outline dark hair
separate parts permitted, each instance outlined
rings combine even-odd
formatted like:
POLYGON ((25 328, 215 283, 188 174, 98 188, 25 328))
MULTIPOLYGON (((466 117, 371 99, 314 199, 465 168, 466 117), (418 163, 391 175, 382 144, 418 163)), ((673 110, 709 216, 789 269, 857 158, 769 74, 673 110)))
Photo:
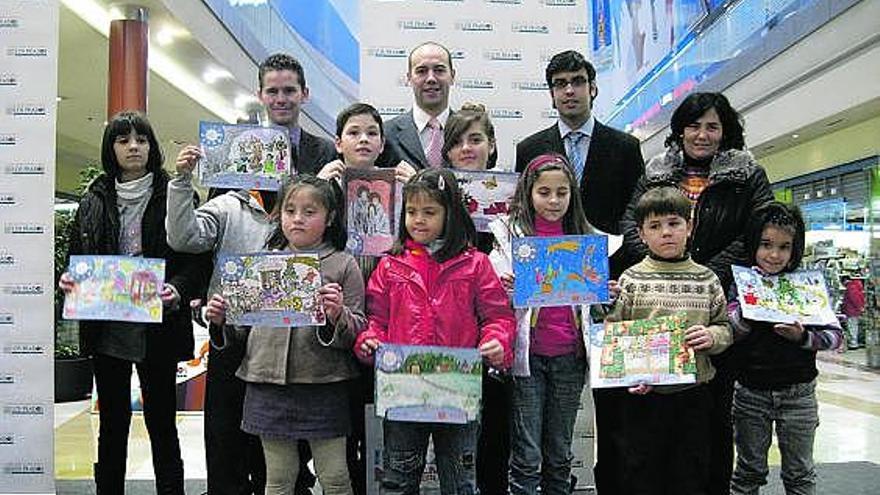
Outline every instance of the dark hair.
POLYGON ((412 61, 413 54, 418 50, 423 47, 431 45, 438 47, 444 51, 447 57, 450 72, 454 71, 452 58, 451 53, 446 47, 439 43, 434 41, 427 41, 420 44, 415 47, 410 51, 407 59, 408 61, 408 73, 412 71, 413 66, 412 61))
POLYGON ((722 128, 722 138, 718 151, 733 149, 743 150, 745 144, 744 139, 744 130, 741 117, 737 111, 733 109, 728 100, 722 93, 698 92, 688 95, 676 109, 671 117, 670 128, 670 133, 666 138, 664 144, 669 147, 675 144, 682 148, 684 129, 689 125, 694 123, 708 111, 714 108, 719 118, 722 128))
POLYGON ((271 71, 280 71, 287 70, 292 71, 297 74, 301 89, 306 89, 306 82, 302 65, 297 59, 289 55, 282 53, 276 53, 265 59, 259 66, 258 79, 259 77, 259 90, 262 91, 263 87, 263 81, 265 74, 271 71))
POLYGON ((516 191, 511 203, 510 216, 511 223, 519 228, 525 236, 535 235, 535 211, 531 197, 534 186, 541 174, 548 171, 558 170, 563 172, 569 181, 570 197, 568 208, 563 218, 563 230, 565 234, 588 234, 592 232, 592 228, 586 219, 582 205, 581 194, 573 169, 565 156, 557 153, 547 153, 538 156, 531 160, 519 178, 516 191))
POLYGON ((649 189, 639 198, 634 210, 634 218, 637 226, 642 227, 643 223, 649 216, 656 215, 675 215, 681 217, 687 221, 691 220, 692 203, 678 188, 670 186, 662 186, 649 189))
POLYGON ((148 120, 144 114, 134 111, 122 111, 113 116, 105 127, 102 140, 101 155, 102 166, 105 173, 111 177, 118 178, 121 172, 114 148, 114 144, 118 136, 128 135, 133 131, 140 135, 146 136, 150 147, 148 154, 146 166, 147 172, 157 174, 161 171, 162 165, 164 159, 156 136, 148 120))
POLYGON ((805 224, 800 210, 795 205, 789 205, 776 201, 771 201, 754 210, 746 227, 745 238, 748 260, 751 266, 757 265, 756 256, 757 250, 760 245, 764 229, 770 225, 792 234, 792 245, 791 258, 783 271, 793 271, 799 267, 803 257, 805 246, 805 224))
POLYGON ((552 79, 555 74, 562 72, 575 72, 586 69, 588 82, 595 82, 596 75, 596 71, 592 64, 579 52, 572 50, 568 50, 556 54, 552 57, 545 70, 545 77, 548 88, 552 88, 552 79))
MULTIPOLYGON (((483 130, 493 145, 496 141, 494 127, 490 119, 486 108, 483 104, 467 102, 463 104, 459 110, 449 115, 444 131, 444 144, 442 150, 442 156, 445 162, 451 164, 448 157, 449 151, 464 138, 467 132, 473 124, 480 124, 483 130)), ((486 168, 490 169, 494 167, 497 161, 497 145, 488 158, 486 168)))
POLYGON ((335 249, 340 251, 345 249, 347 241, 347 233, 341 213, 341 200, 339 192, 327 181, 310 174, 301 174, 285 181, 283 185, 270 217, 276 222, 276 227, 267 240, 266 249, 283 249, 289 245, 281 226, 281 213, 284 206, 290 196, 304 187, 311 187, 316 190, 316 195, 321 205, 325 207, 328 213, 327 226, 324 233, 323 240, 332 245, 335 249))
POLYGON ((421 170, 408 181, 403 188, 403 202, 400 219, 398 236, 390 252, 395 255, 403 253, 405 248, 405 242, 411 238, 406 227, 406 208, 407 202, 417 195, 424 195, 434 200, 445 208, 445 221, 442 236, 444 244, 433 256, 440 264, 458 255, 470 246, 476 245, 476 230, 473 222, 464 205, 461 193, 454 174, 449 169, 435 169, 431 168, 421 170))
POLYGON ((383 121, 379 113, 373 106, 366 103, 358 102, 347 107, 338 114, 336 121, 336 137, 338 138, 342 136, 346 123, 353 117, 359 115, 369 115, 378 125, 380 137, 384 137, 383 121))

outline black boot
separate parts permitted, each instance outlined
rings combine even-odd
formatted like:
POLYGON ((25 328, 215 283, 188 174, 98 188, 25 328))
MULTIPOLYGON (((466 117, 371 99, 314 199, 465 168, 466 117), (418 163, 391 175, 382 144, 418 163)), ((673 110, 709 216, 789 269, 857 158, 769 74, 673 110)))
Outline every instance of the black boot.
POLYGON ((184 470, 182 460, 177 459, 173 461, 164 463, 162 466, 154 466, 154 470, 156 478, 156 491, 157 495, 184 495, 184 470))
POLYGON ((121 469, 111 466, 106 466, 95 462, 93 465, 95 484, 96 482, 96 495, 124 495, 124 490, 125 478, 124 463, 121 469))

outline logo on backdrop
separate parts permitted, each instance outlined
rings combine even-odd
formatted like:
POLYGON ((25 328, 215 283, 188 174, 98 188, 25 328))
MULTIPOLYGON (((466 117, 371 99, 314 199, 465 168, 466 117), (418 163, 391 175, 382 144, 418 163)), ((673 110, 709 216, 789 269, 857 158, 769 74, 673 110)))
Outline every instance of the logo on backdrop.
POLYGON ((561 6, 568 7, 577 5, 577 0, 542 0, 542 3, 546 6, 552 6, 550 7, 561 6))
POLYGON ((47 47, 31 46, 23 46, 19 47, 9 47, 6 52, 8 56, 17 57, 44 57, 48 56, 49 51, 47 47))
POLYGON ((15 443, 15 435, 12 433, 2 433, 4 434, 0 434, 0 445, 14 445, 15 443))
POLYGON ((367 50, 368 55, 377 58, 408 58, 408 52, 406 48, 400 47, 374 47, 367 50))
POLYGON ((5 72, 0 74, 0 87, 13 87, 18 86, 18 76, 13 73, 5 72))
POLYGON ((473 20, 468 20, 466 21, 460 21, 456 22, 456 29, 465 32, 489 32, 494 31, 494 27, 493 23, 489 21, 473 20))
POLYGON ((4 232, 7 234, 43 234, 47 231, 43 224, 23 222, 11 222, 4 225, 4 232))
POLYGON ((4 248, 0 248, 0 266, 13 266, 16 264, 16 260, 13 254, 4 248))
POLYGON ((462 60, 466 58, 466 53, 464 50, 460 49, 454 49, 449 51, 452 59, 455 60, 462 60))
POLYGON ((14 343, 12 344, 7 344, 3 349, 3 353, 11 355, 44 355, 47 351, 47 345, 36 343, 14 343))
POLYGON ((0 206, 9 205, 16 205, 16 200, 15 195, 11 193, 4 193, 0 192, 0 206))
POLYGON ((16 145, 17 141, 17 136, 14 134, 4 133, 0 133, 0 146, 12 146, 16 145))
POLYGON ((569 23, 567 27, 567 34, 585 35, 589 34, 588 27, 586 24, 576 23, 569 23))
POLYGON ((407 110, 407 108, 403 106, 381 106, 377 108, 377 112, 384 117, 391 117, 399 115, 405 113, 407 110))
POLYGON ((38 283, 16 283, 3 285, 1 292, 8 295, 18 296, 23 295, 27 296, 32 295, 41 295, 44 293, 43 284, 36 282, 38 283))
POLYGON ((15 319, 13 313, 4 312, 0 312, 0 326, 13 326, 15 323, 15 319))
POLYGON ((459 81, 460 86, 464 89, 477 89, 482 90, 495 88, 493 81, 486 79, 463 79, 459 81))
POLYGON ((397 23, 402 30, 437 30, 437 23, 432 20, 401 20, 397 23))
POLYGON ((20 24, 18 19, 13 17, 0 17, 0 29, 5 28, 18 28, 20 24))
POLYGON ((548 90, 546 82, 542 81, 514 81, 512 84, 512 88, 521 91, 540 91, 542 92, 548 90))
POLYGON ((545 119, 558 119, 558 112, 556 109, 550 108, 551 109, 546 109, 541 112, 541 117, 545 119))
POLYGON ((520 5, 522 4, 522 0, 486 0, 486 3, 491 4, 501 4, 520 5))
POLYGON ((523 119, 523 112, 521 109, 511 108, 495 108, 490 110, 490 114, 492 119, 523 119))
POLYGON ((10 416, 43 416, 46 412, 45 406, 41 404, 10 404, 3 407, 3 414, 10 416))
POLYGON ((522 51, 515 49, 492 49, 484 51, 484 58, 493 61, 522 61, 522 51))
POLYGON ((18 116, 43 116, 47 114, 47 109, 45 105, 39 104, 15 104, 15 105, 8 107, 6 111, 7 115, 18 116))
POLYGON ((35 163, 13 163, 5 166, 4 173, 8 175, 44 175, 46 169, 43 164, 35 163))
POLYGON ((549 34, 550 30, 548 26, 544 24, 537 23, 521 22, 514 22, 511 26, 512 31, 516 33, 524 33, 545 34, 549 34))

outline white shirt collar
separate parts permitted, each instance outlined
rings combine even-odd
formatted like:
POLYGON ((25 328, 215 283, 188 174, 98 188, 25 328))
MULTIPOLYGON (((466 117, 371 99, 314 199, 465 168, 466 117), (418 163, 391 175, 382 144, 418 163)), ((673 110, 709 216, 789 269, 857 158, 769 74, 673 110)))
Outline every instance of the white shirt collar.
MULTIPOLYGON (((431 116, 419 107, 414 104, 412 108, 414 121, 418 132, 421 133, 425 128, 431 118, 431 116)), ((448 117, 449 117, 450 111, 448 105, 436 118, 440 123, 442 128, 445 128, 448 117)))
POLYGON ((588 119, 580 128, 576 129, 572 129, 560 119, 558 119, 558 127, 560 132, 560 136, 564 139, 569 132, 574 131, 579 131, 588 136, 589 137, 591 136, 594 128, 595 123, 595 119, 592 114, 588 119))

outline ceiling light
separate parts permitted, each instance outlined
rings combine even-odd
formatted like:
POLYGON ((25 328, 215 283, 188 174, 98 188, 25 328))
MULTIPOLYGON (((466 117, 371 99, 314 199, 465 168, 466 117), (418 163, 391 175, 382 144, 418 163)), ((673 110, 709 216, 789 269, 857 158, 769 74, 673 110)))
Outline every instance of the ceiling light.
POLYGON ((798 134, 793 134, 790 136, 794 139, 797 139, 801 136, 798 134))

